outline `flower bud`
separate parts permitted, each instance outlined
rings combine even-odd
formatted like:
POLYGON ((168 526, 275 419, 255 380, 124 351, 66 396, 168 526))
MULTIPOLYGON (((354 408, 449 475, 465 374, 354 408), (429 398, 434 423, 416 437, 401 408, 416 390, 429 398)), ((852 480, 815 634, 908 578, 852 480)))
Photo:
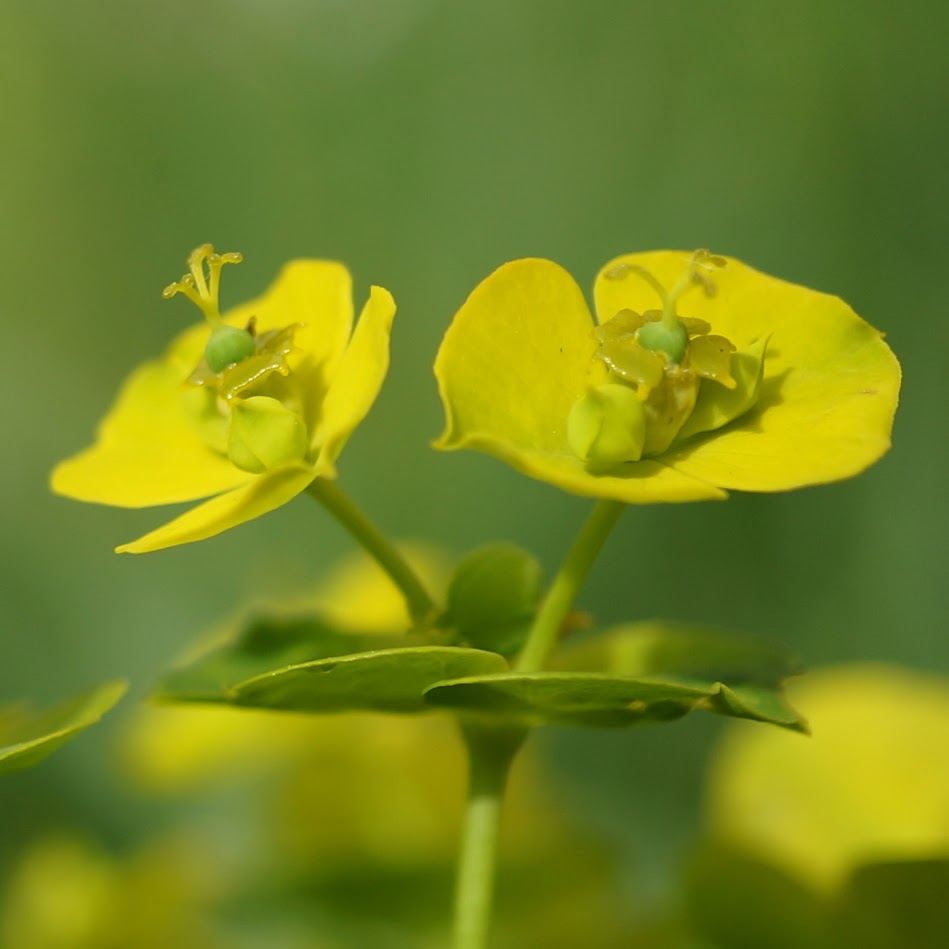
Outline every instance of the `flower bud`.
POLYGON ((640 460, 646 435, 646 419, 643 405, 633 389, 623 384, 609 383, 592 388, 572 406, 567 421, 567 437, 571 448, 581 460, 595 466, 608 466, 640 460))
POLYGON ((255 396, 244 399, 233 399, 228 440, 228 454, 232 463, 240 469, 254 473, 260 473, 304 458, 307 448, 307 434, 302 419, 276 399, 264 396, 255 396))
POLYGON ((543 572, 541 566, 531 554, 510 543, 497 543, 484 546, 470 553, 461 561, 450 583, 447 594, 447 611, 452 623, 465 641, 477 648, 495 651, 507 656, 515 654, 523 645, 531 621, 537 610, 543 591, 543 572))

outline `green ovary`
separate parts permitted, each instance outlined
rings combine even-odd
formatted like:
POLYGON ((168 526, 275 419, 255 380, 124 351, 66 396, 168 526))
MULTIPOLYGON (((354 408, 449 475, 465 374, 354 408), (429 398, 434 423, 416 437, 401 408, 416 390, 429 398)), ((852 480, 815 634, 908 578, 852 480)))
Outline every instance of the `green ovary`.
POLYGON ((672 363, 678 364, 682 361, 688 348, 688 333, 684 324, 676 319, 670 326, 661 320, 656 320, 644 324, 637 333, 637 343, 648 351, 664 353, 672 363))
POLYGON ((297 396, 299 383, 287 359, 298 323, 257 335, 252 322, 246 330, 225 325, 214 328, 204 359, 192 371, 183 394, 192 417, 209 449, 228 458, 239 469, 257 474, 287 464, 304 460, 309 447, 309 436, 297 396), (223 330, 232 331, 224 341, 227 352, 224 368, 216 369, 210 350, 215 338, 223 330), (231 344, 247 349, 243 336, 250 345, 250 352, 235 361, 231 344))
POLYGON ((204 351, 204 355, 208 365, 212 372, 219 374, 229 367, 235 365, 256 354, 257 348, 253 335, 245 329, 223 324, 213 329, 204 351))

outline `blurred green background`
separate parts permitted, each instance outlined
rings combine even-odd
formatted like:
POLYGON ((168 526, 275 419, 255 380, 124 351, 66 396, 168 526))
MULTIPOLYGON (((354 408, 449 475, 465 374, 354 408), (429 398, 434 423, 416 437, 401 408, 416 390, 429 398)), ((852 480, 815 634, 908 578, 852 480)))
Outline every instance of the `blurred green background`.
MULTIPOLYGON (((456 553, 487 540, 509 539, 535 550, 553 570, 589 506, 475 454, 437 455, 427 448, 442 422, 430 365, 442 333, 474 284, 506 259, 534 255, 555 258, 588 288, 598 267, 615 254, 641 249, 710 247, 775 275, 839 295, 888 336, 906 374, 892 453, 856 481, 776 496, 735 495, 726 503, 629 510, 580 599, 602 621, 653 616, 698 620, 769 635, 790 644, 809 665, 867 657, 949 672, 945 559, 949 331, 946 222, 949 217, 949 64, 944 53, 949 7, 931 0, 721 0, 714 4, 669 0, 504 0, 216 0, 135 5, 114 0, 6 0, 0 7, 3 145, 0 149, 0 253, 4 426, 0 699, 50 701, 110 677, 129 676, 137 699, 186 644, 249 600, 300 592, 350 547, 341 530, 305 498, 213 541, 141 557, 115 556, 111 548, 162 522, 163 512, 95 508, 52 497, 46 480, 53 463, 87 445, 121 378, 196 316, 182 301, 163 302, 159 291, 183 272, 186 253, 204 240, 246 256, 224 282, 224 305, 256 295, 291 256, 342 259, 355 274, 358 304, 371 282, 388 287, 399 302, 390 375, 381 398, 341 460, 342 483, 393 536, 431 539, 456 553)), ((630 880, 661 903, 667 879, 698 826, 701 773, 717 724, 697 718, 659 729, 605 734, 550 730, 539 738, 567 808, 615 850, 630 880)), ((161 807, 133 796, 107 764, 120 712, 42 766, 0 783, 3 860, 46 827, 83 826, 120 849, 163 818, 161 807)))

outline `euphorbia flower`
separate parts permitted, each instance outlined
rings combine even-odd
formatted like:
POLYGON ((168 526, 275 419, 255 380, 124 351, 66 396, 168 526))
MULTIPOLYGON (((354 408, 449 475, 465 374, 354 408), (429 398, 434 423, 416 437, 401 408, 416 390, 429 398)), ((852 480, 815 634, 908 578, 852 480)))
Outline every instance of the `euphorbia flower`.
MULTIPOLYGON (((726 846, 792 876, 810 888, 830 896, 839 892, 861 865, 945 859, 949 851, 949 824, 946 804, 949 799, 949 763, 944 750, 949 727, 949 677, 877 663, 831 667, 811 672, 792 687, 794 703, 806 711, 813 728, 813 739, 803 743, 795 736, 736 729, 724 733, 708 769, 706 818, 711 836, 726 846)), ((916 945, 913 939, 887 945, 916 945)))
POLYGON ((371 408, 388 368, 388 339, 396 304, 387 290, 373 286, 354 331, 350 273, 339 263, 319 259, 288 262, 266 294, 221 316, 218 309, 219 277, 223 264, 240 262, 240 254, 216 255, 210 245, 202 245, 189 258, 190 273, 164 290, 166 298, 182 293, 199 306, 208 321, 181 332, 161 358, 142 365, 131 374, 99 428, 95 444, 53 470, 52 490, 72 498, 126 507, 143 507, 211 498, 137 541, 116 548, 120 552, 145 552, 207 538, 263 514, 289 501, 318 477, 335 478, 335 462, 347 438, 371 408))
POLYGON ((728 489, 769 492, 843 479, 862 471, 888 450, 900 379, 899 365, 878 331, 862 320, 840 299, 765 275, 739 262, 709 254, 660 251, 620 256, 600 270, 593 290, 598 324, 594 324, 579 287, 559 265, 543 259, 522 259, 503 265, 474 290, 447 331, 434 367, 446 415, 446 430, 435 446, 443 449, 476 448, 497 456, 524 473, 574 493, 632 503, 669 502, 724 498, 728 489))

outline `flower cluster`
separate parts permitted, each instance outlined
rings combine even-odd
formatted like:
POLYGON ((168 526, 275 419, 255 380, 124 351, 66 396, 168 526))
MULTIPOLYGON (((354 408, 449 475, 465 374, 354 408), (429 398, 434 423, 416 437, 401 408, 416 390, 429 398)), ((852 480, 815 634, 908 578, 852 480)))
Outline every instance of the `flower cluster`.
MULTIPOLYGON (((852 477, 887 451, 899 387, 899 365, 880 334, 839 299, 759 273, 740 262, 710 254, 661 251, 621 256, 603 266, 594 284, 595 322, 575 281, 553 261, 526 258, 503 265, 478 286, 457 314, 438 352, 435 369, 447 421, 438 449, 476 448, 495 455, 523 472, 574 493, 632 503, 671 502, 724 498, 728 490, 779 491, 852 477)), ((221 269, 241 259, 203 244, 189 257, 189 273, 165 289, 166 298, 182 293, 199 307, 206 321, 179 334, 162 357, 135 370, 101 425, 95 445, 55 468, 53 490, 83 500, 133 507, 209 499, 119 551, 143 552, 206 538, 277 508, 320 478, 335 478, 335 462, 350 433, 366 415, 385 378, 394 301, 388 291, 374 286, 354 331, 350 275, 339 262, 300 259, 286 265, 271 288, 258 299, 221 315, 218 300, 221 269)))
POLYGON ((353 628, 325 610, 266 610, 241 622, 234 638, 164 676, 157 694, 164 701, 304 713, 453 711, 469 753, 471 787, 459 866, 455 945, 484 946, 501 799, 509 768, 528 732, 541 722, 611 728, 671 721, 698 709, 806 732, 808 724, 784 699, 783 682, 797 668, 778 646, 677 623, 623 623, 553 655, 586 575, 625 504, 725 498, 728 490, 779 491, 851 477, 877 460, 888 448, 900 381, 899 365, 880 334, 839 299, 773 278, 708 251, 632 253, 607 263, 594 282, 595 320, 576 282, 559 265, 543 259, 514 260, 488 276, 464 303, 444 337, 434 365, 447 423, 436 448, 485 450, 527 474, 571 492, 600 499, 548 587, 537 559, 508 543, 480 548, 460 561, 439 599, 401 553, 331 480, 344 443, 369 410, 385 378, 395 304, 389 292, 374 286, 354 330, 349 273, 337 262, 301 259, 287 265, 263 297, 222 315, 218 301, 221 270, 241 257, 202 245, 189 258, 189 273, 165 289, 165 297, 184 295, 200 308, 205 322, 180 334, 162 357, 134 370, 100 427, 96 443, 52 472, 53 490, 78 499, 133 507, 200 500, 194 508, 119 550, 143 552, 207 538, 272 510, 305 490, 334 514, 396 586, 406 607, 396 635, 380 630, 379 597, 350 587, 349 603, 374 607, 371 629, 353 628))

